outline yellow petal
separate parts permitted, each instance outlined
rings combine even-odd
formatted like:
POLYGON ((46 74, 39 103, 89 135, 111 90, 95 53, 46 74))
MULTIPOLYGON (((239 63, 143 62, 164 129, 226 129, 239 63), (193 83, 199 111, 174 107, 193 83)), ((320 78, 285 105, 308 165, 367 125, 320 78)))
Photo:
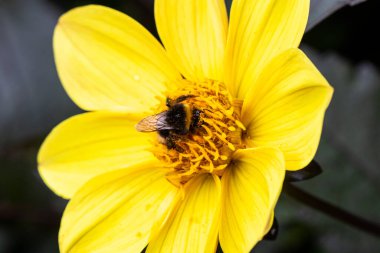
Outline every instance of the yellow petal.
POLYGON ((273 0, 263 1, 241 0, 234 0, 231 7, 230 22, 227 44, 225 65, 226 73, 225 80, 233 95, 243 100, 250 86, 257 78, 267 63, 274 57, 283 51, 291 48, 298 47, 306 26, 309 8, 309 0, 273 0))
POLYGON ((179 73, 169 61, 164 50, 157 40, 142 26, 126 15, 112 9, 100 6, 87 6, 74 9, 63 15, 57 24, 54 34, 54 54, 59 75, 64 87, 69 95, 77 105, 86 110, 101 110, 131 112, 145 111, 158 104, 157 98, 166 90, 168 85, 172 85, 176 79, 180 77, 179 73))
POLYGON ((151 147, 150 141, 151 135, 137 132, 134 127, 137 121, 134 119, 123 114, 111 113, 91 112, 75 116, 65 121, 56 127, 49 135, 44 142, 39 152, 38 157, 39 171, 46 184, 55 192, 65 198, 70 198, 77 190, 82 185, 91 178, 97 175, 111 170, 120 169, 148 160, 154 159, 153 155, 147 149, 151 147))
POLYGON ((264 230, 263 236, 265 236, 270 230, 271 229, 274 222, 274 210, 272 210, 271 214, 267 222, 266 228, 264 230))
POLYGON ((293 170, 301 169, 309 163, 315 154, 319 142, 323 121, 323 117, 326 109, 331 99, 333 90, 311 62, 299 49, 290 49, 281 54, 271 61, 263 71, 256 83, 253 85, 244 102, 242 116, 244 124, 247 126, 247 142, 250 147, 269 146, 274 146, 279 148, 284 153, 286 162, 286 169, 293 170))
POLYGON ((142 166, 138 165, 128 170, 113 171, 94 178, 83 186, 75 195, 68 205, 63 215, 59 235, 60 252, 110 252, 114 253, 123 252, 140 252, 147 244, 152 232, 152 228, 162 223, 167 215, 174 205, 178 189, 168 182, 165 177, 165 172, 156 165, 149 163, 142 166))
POLYGON ((285 166, 283 156, 279 150, 271 148, 259 148, 255 149, 240 150, 235 153, 231 165, 226 170, 222 178, 222 207, 221 224, 219 236, 220 243, 224 253, 249 252, 258 241, 261 240, 268 230, 268 220, 272 217, 272 213, 282 188, 285 172, 285 166))
POLYGON ((207 79, 221 80, 224 54, 227 32, 227 16, 225 4, 223 0, 210 0, 206 1, 202 0, 155 0, 155 16, 158 32, 163 43, 170 57, 186 78, 194 81, 199 80, 207 79))
POLYGON ((147 253, 156 252, 215 252, 217 244, 218 225, 220 209, 220 183, 219 178, 204 174, 197 177, 188 182, 184 190, 184 199, 180 201, 165 225, 158 235, 148 244, 147 253))

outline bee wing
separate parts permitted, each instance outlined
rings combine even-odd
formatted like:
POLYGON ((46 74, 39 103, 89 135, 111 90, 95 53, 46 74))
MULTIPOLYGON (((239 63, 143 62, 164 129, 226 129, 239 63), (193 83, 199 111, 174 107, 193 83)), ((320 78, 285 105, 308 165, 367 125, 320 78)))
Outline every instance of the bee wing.
POLYGON ((158 114, 146 117, 139 122, 138 122, 136 126, 136 130, 142 132, 150 132, 162 130, 171 130, 174 128, 169 125, 168 125, 166 121, 167 111, 165 111, 158 114))

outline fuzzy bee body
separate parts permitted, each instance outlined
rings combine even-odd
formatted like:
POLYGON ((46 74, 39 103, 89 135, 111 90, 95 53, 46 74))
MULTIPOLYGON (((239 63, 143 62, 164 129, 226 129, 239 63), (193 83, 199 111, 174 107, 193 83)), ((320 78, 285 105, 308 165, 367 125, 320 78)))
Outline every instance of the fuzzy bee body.
POLYGON ((167 98, 166 105, 168 106, 168 110, 162 112, 145 118, 140 121, 136 126, 137 131, 144 132, 150 132, 157 131, 161 137, 165 140, 165 143, 169 149, 174 148, 175 146, 175 140, 178 136, 185 135, 195 131, 195 130, 200 124, 200 120, 201 110, 194 108, 189 104, 183 102, 195 96, 189 95, 187 96, 181 96, 174 100, 167 98))

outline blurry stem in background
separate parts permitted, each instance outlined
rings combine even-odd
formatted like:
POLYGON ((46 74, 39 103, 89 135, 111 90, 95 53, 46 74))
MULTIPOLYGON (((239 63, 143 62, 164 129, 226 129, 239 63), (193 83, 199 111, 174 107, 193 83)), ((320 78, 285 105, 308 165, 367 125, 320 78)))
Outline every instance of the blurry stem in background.
POLYGON ((380 237, 380 224, 375 222, 370 221, 352 214, 341 208, 335 206, 308 193, 293 185, 289 183, 285 183, 283 189, 284 192, 288 195, 303 203, 336 219, 349 225, 378 237, 380 237))

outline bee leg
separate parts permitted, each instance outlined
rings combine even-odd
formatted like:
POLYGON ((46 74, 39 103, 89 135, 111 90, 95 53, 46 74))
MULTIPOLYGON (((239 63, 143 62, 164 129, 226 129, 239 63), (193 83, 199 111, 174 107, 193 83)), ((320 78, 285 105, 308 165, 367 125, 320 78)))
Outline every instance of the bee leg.
POLYGON ((201 126, 203 122, 200 120, 201 110, 197 109, 193 109, 192 113, 190 129, 190 132, 194 133, 196 129, 197 128, 201 126))
POLYGON ((181 146, 175 145, 175 147, 174 147, 176 151, 180 153, 184 153, 186 151, 180 147, 181 146))
POLYGON ((166 145, 168 149, 175 149, 177 152, 182 153, 184 152, 183 148, 182 148, 176 144, 176 140, 178 140, 178 136, 171 134, 166 138, 166 145))
POLYGON ((169 137, 166 137, 166 145, 168 149, 172 149, 176 147, 176 145, 174 140, 171 136, 167 136, 169 137))

